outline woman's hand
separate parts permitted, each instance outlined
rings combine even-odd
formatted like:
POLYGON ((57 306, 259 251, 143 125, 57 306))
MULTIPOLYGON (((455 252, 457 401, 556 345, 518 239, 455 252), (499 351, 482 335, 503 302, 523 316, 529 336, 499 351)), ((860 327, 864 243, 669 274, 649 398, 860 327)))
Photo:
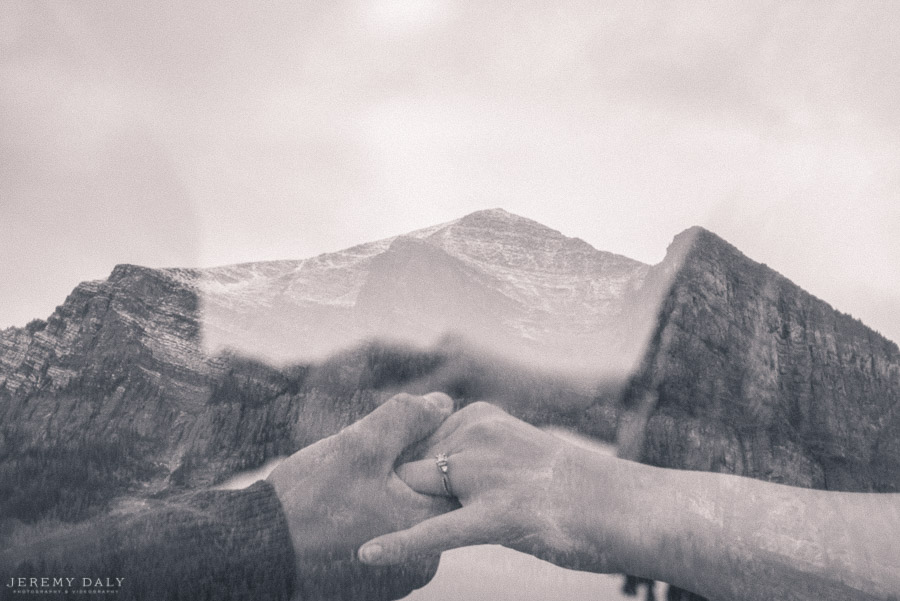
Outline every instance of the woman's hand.
POLYGON ((413 490, 431 495, 448 495, 434 456, 441 454, 448 455, 448 477, 452 492, 462 505, 461 509, 427 520, 407 530, 379 537, 362 546, 359 555, 362 561, 374 565, 385 565, 405 561, 412 557, 433 555, 452 548, 476 544, 501 544, 569 568, 604 572, 618 569, 609 561, 608 548, 596 530, 588 533, 584 511, 597 512, 607 505, 609 476, 596 468, 609 458, 577 447, 515 418, 490 404, 476 402, 453 415, 422 445, 421 459, 398 466, 397 473, 413 490))
POLYGON ((896 598, 900 588, 900 495, 834 492, 790 487, 732 475, 655 468, 581 449, 524 423, 489 405, 476 403, 449 417, 429 439, 419 460, 397 467, 397 472, 414 490, 436 496, 447 494, 434 455, 447 454, 450 486, 463 508, 427 520, 406 530, 374 538, 359 549, 360 560, 371 565, 388 565, 466 545, 486 543, 501 544, 570 568, 601 572, 616 571, 667 582, 709 598, 753 601, 837 599, 859 601, 896 598))

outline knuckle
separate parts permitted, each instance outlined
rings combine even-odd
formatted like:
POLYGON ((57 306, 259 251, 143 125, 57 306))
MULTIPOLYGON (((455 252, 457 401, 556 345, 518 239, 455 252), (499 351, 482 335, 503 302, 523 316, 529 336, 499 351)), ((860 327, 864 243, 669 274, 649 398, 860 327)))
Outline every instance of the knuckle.
POLYGON ((474 441, 493 444, 522 438, 521 424, 500 410, 490 412, 479 416, 465 424, 464 429, 465 435, 474 441))
POLYGON ((393 396, 389 401, 395 409, 402 412, 417 411, 422 409, 425 405, 422 401, 422 397, 406 393, 400 393, 393 396))
POLYGON ((478 401, 469 405, 463 410, 470 414, 479 416, 490 415, 500 412, 499 408, 492 404, 485 401, 478 401))
POLYGON ((511 437, 515 436, 518 437, 520 430, 521 422, 516 421, 506 416, 499 416, 495 421, 495 427, 497 431, 511 437))
POLYGON ((406 406, 410 405, 415 397, 408 393, 403 392, 396 394, 388 400, 391 403, 400 406, 406 406))
POLYGON ((502 435, 502 431, 498 426, 498 421, 494 419, 482 419, 468 426, 468 434, 478 440, 483 441, 493 441, 502 435))

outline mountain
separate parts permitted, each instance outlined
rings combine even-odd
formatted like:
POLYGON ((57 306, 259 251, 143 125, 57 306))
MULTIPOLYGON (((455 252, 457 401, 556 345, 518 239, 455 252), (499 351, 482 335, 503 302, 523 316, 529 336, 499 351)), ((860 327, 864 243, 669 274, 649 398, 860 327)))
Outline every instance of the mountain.
MULTIPOLYGON (((0 514, 28 520, 51 516, 78 520, 119 494, 150 494, 181 486, 193 487, 220 481, 238 471, 293 452, 353 422, 400 389, 441 387, 464 400, 489 396, 520 416, 536 421, 570 420, 597 401, 594 388, 516 367, 517 359, 551 357, 562 347, 572 352, 578 340, 566 347, 565 333, 575 331, 585 340, 600 337, 624 293, 636 286, 648 268, 637 262, 600 251, 529 220, 498 210, 477 212, 451 223, 303 261, 266 262, 209 269, 152 269, 129 265, 117 266, 107 280, 81 283, 49 318, 0 333, 0 514), (433 348, 398 344, 412 340, 436 341, 433 348)), ((614 415, 608 411, 590 431, 610 437, 614 428, 614 415)))
POLYGON ((834 490, 900 492, 900 353, 896 344, 805 291, 770 268, 753 261, 713 233, 697 227, 676 236, 664 261, 653 268, 647 279, 667 282, 648 347, 625 396, 619 450, 630 457, 659 466, 732 473, 793 485, 834 490))
POLYGON ((658 465, 730 472, 800 485, 849 490, 897 490, 900 485, 900 358, 896 345, 744 255, 710 232, 695 228, 677 236, 663 262, 651 267, 592 247, 525 218, 492 209, 406 235, 304 260, 255 263, 207 269, 154 269, 120 264, 106 280, 81 283, 49 318, 0 332, 0 515, 29 523, 52 518, 75 521, 98 511, 120 495, 142 496, 208 485, 308 445, 361 417, 397 391, 445 390, 463 403, 488 398, 531 422, 559 424, 609 439, 618 435, 624 455, 658 465), (591 369, 595 378, 576 378, 591 369))
POLYGON ((407 234, 300 261, 255 263, 188 272, 175 270, 172 275, 198 288, 203 309, 203 334, 209 350, 229 349, 276 363, 317 360, 367 339, 387 339, 427 347, 449 332, 496 353, 572 369, 574 357, 586 359, 579 367, 595 371, 623 357, 622 349, 607 351, 606 341, 624 294, 640 285, 649 266, 621 256, 597 250, 581 240, 568 237, 528 219, 497 209, 476 212, 454 221, 407 234))

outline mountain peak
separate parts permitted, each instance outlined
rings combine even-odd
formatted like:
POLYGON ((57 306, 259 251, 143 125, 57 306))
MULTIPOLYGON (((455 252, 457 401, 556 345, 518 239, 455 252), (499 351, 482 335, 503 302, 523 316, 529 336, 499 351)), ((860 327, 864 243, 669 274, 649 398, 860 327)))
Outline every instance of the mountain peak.
POLYGON ((535 234, 549 235, 556 237, 565 238, 561 233, 536 221, 509 212, 501 208, 482 210, 468 214, 457 220, 447 225, 451 227, 460 227, 474 230, 479 229, 498 231, 505 231, 518 229, 535 234))
POLYGON ((746 258, 743 253, 719 235, 701 226, 692 226, 677 234, 668 246, 665 263, 682 265, 689 256, 699 256, 713 253, 746 258))
POLYGON ((507 211, 501 207, 496 207, 492 208, 486 209, 481 209, 468 214, 462 217, 461 219, 477 216, 490 216, 494 215, 501 216, 510 216, 512 217, 523 218, 508 211, 507 211))
POLYGON ((456 221, 457 223, 498 222, 527 222, 536 223, 534 221, 513 213, 509 212, 502 208, 496 208, 480 210, 467 214, 456 221))
MULTIPOLYGON (((452 221, 302 261, 243 265, 205 270, 200 280, 206 342, 213 348, 224 346, 277 360, 297 360, 297 353, 322 354, 351 345, 356 338, 378 334, 399 315, 423 312, 448 329, 459 328, 496 342, 513 340, 536 348, 562 347, 573 337, 587 339, 600 331, 624 293, 642 281, 648 265, 596 249, 586 242, 498 207, 471 213, 452 221), (427 294, 438 290, 440 302, 427 294)), ((407 319, 404 327, 388 327, 394 335, 427 322, 407 319)))
POLYGON ((714 232, 704 227, 695 225, 681 232, 674 237, 672 244, 681 244, 686 241, 692 244, 709 244, 722 245, 732 248, 736 248, 723 238, 714 232))
POLYGON ((518 262, 517 257, 527 264, 538 264, 562 251, 593 254, 604 254, 580 240, 570 238, 555 230, 538 222, 509 212, 500 208, 473 212, 447 224, 421 231, 423 239, 441 247, 452 255, 467 261, 505 264, 509 261, 518 262))

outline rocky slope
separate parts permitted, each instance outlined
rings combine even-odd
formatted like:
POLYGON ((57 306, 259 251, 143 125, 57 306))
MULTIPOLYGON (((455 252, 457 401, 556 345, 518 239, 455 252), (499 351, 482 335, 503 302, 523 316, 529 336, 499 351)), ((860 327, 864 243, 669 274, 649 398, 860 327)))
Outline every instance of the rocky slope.
POLYGON ((87 516, 118 494, 150 494, 176 487, 205 485, 299 449, 359 418, 396 391, 442 389, 463 400, 492 399, 529 421, 562 424, 600 437, 612 437, 618 419, 623 453, 657 465, 732 472, 793 484, 851 490, 897 490, 900 483, 900 359, 896 346, 702 229, 679 234, 664 261, 653 268, 601 251, 532 222, 501 211, 486 211, 405 236, 303 261, 248 264, 205 270, 117 267, 106 281, 81 283, 49 319, 0 332, 0 515, 28 521, 53 516, 69 520, 87 516), (586 358, 585 365, 626 367, 643 347, 644 331, 653 335, 624 397, 625 412, 616 408, 619 380, 582 382, 515 366, 522 359, 586 358), (459 334, 425 349, 358 341, 360 336, 437 337, 449 330, 459 334), (337 345, 345 349, 320 361, 280 364, 264 359, 329 352, 337 345), (484 344, 478 354, 468 345, 473 339, 484 344))
POLYGON ((625 293, 640 285, 649 266, 621 256, 599 251, 579 239, 570 238, 535 222, 497 209, 480 211, 448 223, 306 260, 247 264, 198 271, 196 281, 203 308, 203 334, 208 350, 228 349, 276 363, 317 360, 367 339, 386 339, 427 347, 449 332, 495 352, 570 369, 584 356, 583 368, 593 370, 620 360, 622 352, 606 352, 605 339, 625 293))
MULTIPOLYGON (((0 515, 28 520, 51 516, 77 520, 120 493, 149 494, 172 487, 204 485, 306 446, 366 414, 399 388, 442 388, 464 399, 490 397, 531 421, 570 419, 594 401, 591 389, 523 371, 506 362, 474 356, 465 345, 444 337, 436 348, 412 350, 378 343, 358 343, 360 334, 398 338, 455 331, 464 341, 479 335, 536 349, 546 348, 550 322, 561 319, 600 331, 594 321, 631 279, 645 270, 641 264, 600 252, 528 220, 490 210, 428 230, 305 261, 252 264, 206 270, 146 268, 121 264, 106 280, 80 284, 50 318, 0 332, 0 515), (273 347, 348 346, 325 360, 277 366, 245 356, 265 346, 270 339, 273 347), (572 309, 604 299, 607 304, 585 316, 572 309), (580 274, 593 274, 594 284, 579 284, 580 274), (522 324, 531 324, 531 334, 521 332, 522 324), (347 337, 333 334, 345 326, 347 337)), ((614 425, 608 412, 600 432, 609 436, 614 425)))
POLYGON ((753 262, 729 244, 708 231, 696 227, 676 237, 665 260, 648 276, 648 285, 657 280, 665 281, 668 291, 661 305, 652 339, 624 402, 630 410, 620 433, 623 453, 655 465, 733 473, 800 486, 852 491, 900 491, 900 352, 897 345, 802 289, 766 266, 753 262))

